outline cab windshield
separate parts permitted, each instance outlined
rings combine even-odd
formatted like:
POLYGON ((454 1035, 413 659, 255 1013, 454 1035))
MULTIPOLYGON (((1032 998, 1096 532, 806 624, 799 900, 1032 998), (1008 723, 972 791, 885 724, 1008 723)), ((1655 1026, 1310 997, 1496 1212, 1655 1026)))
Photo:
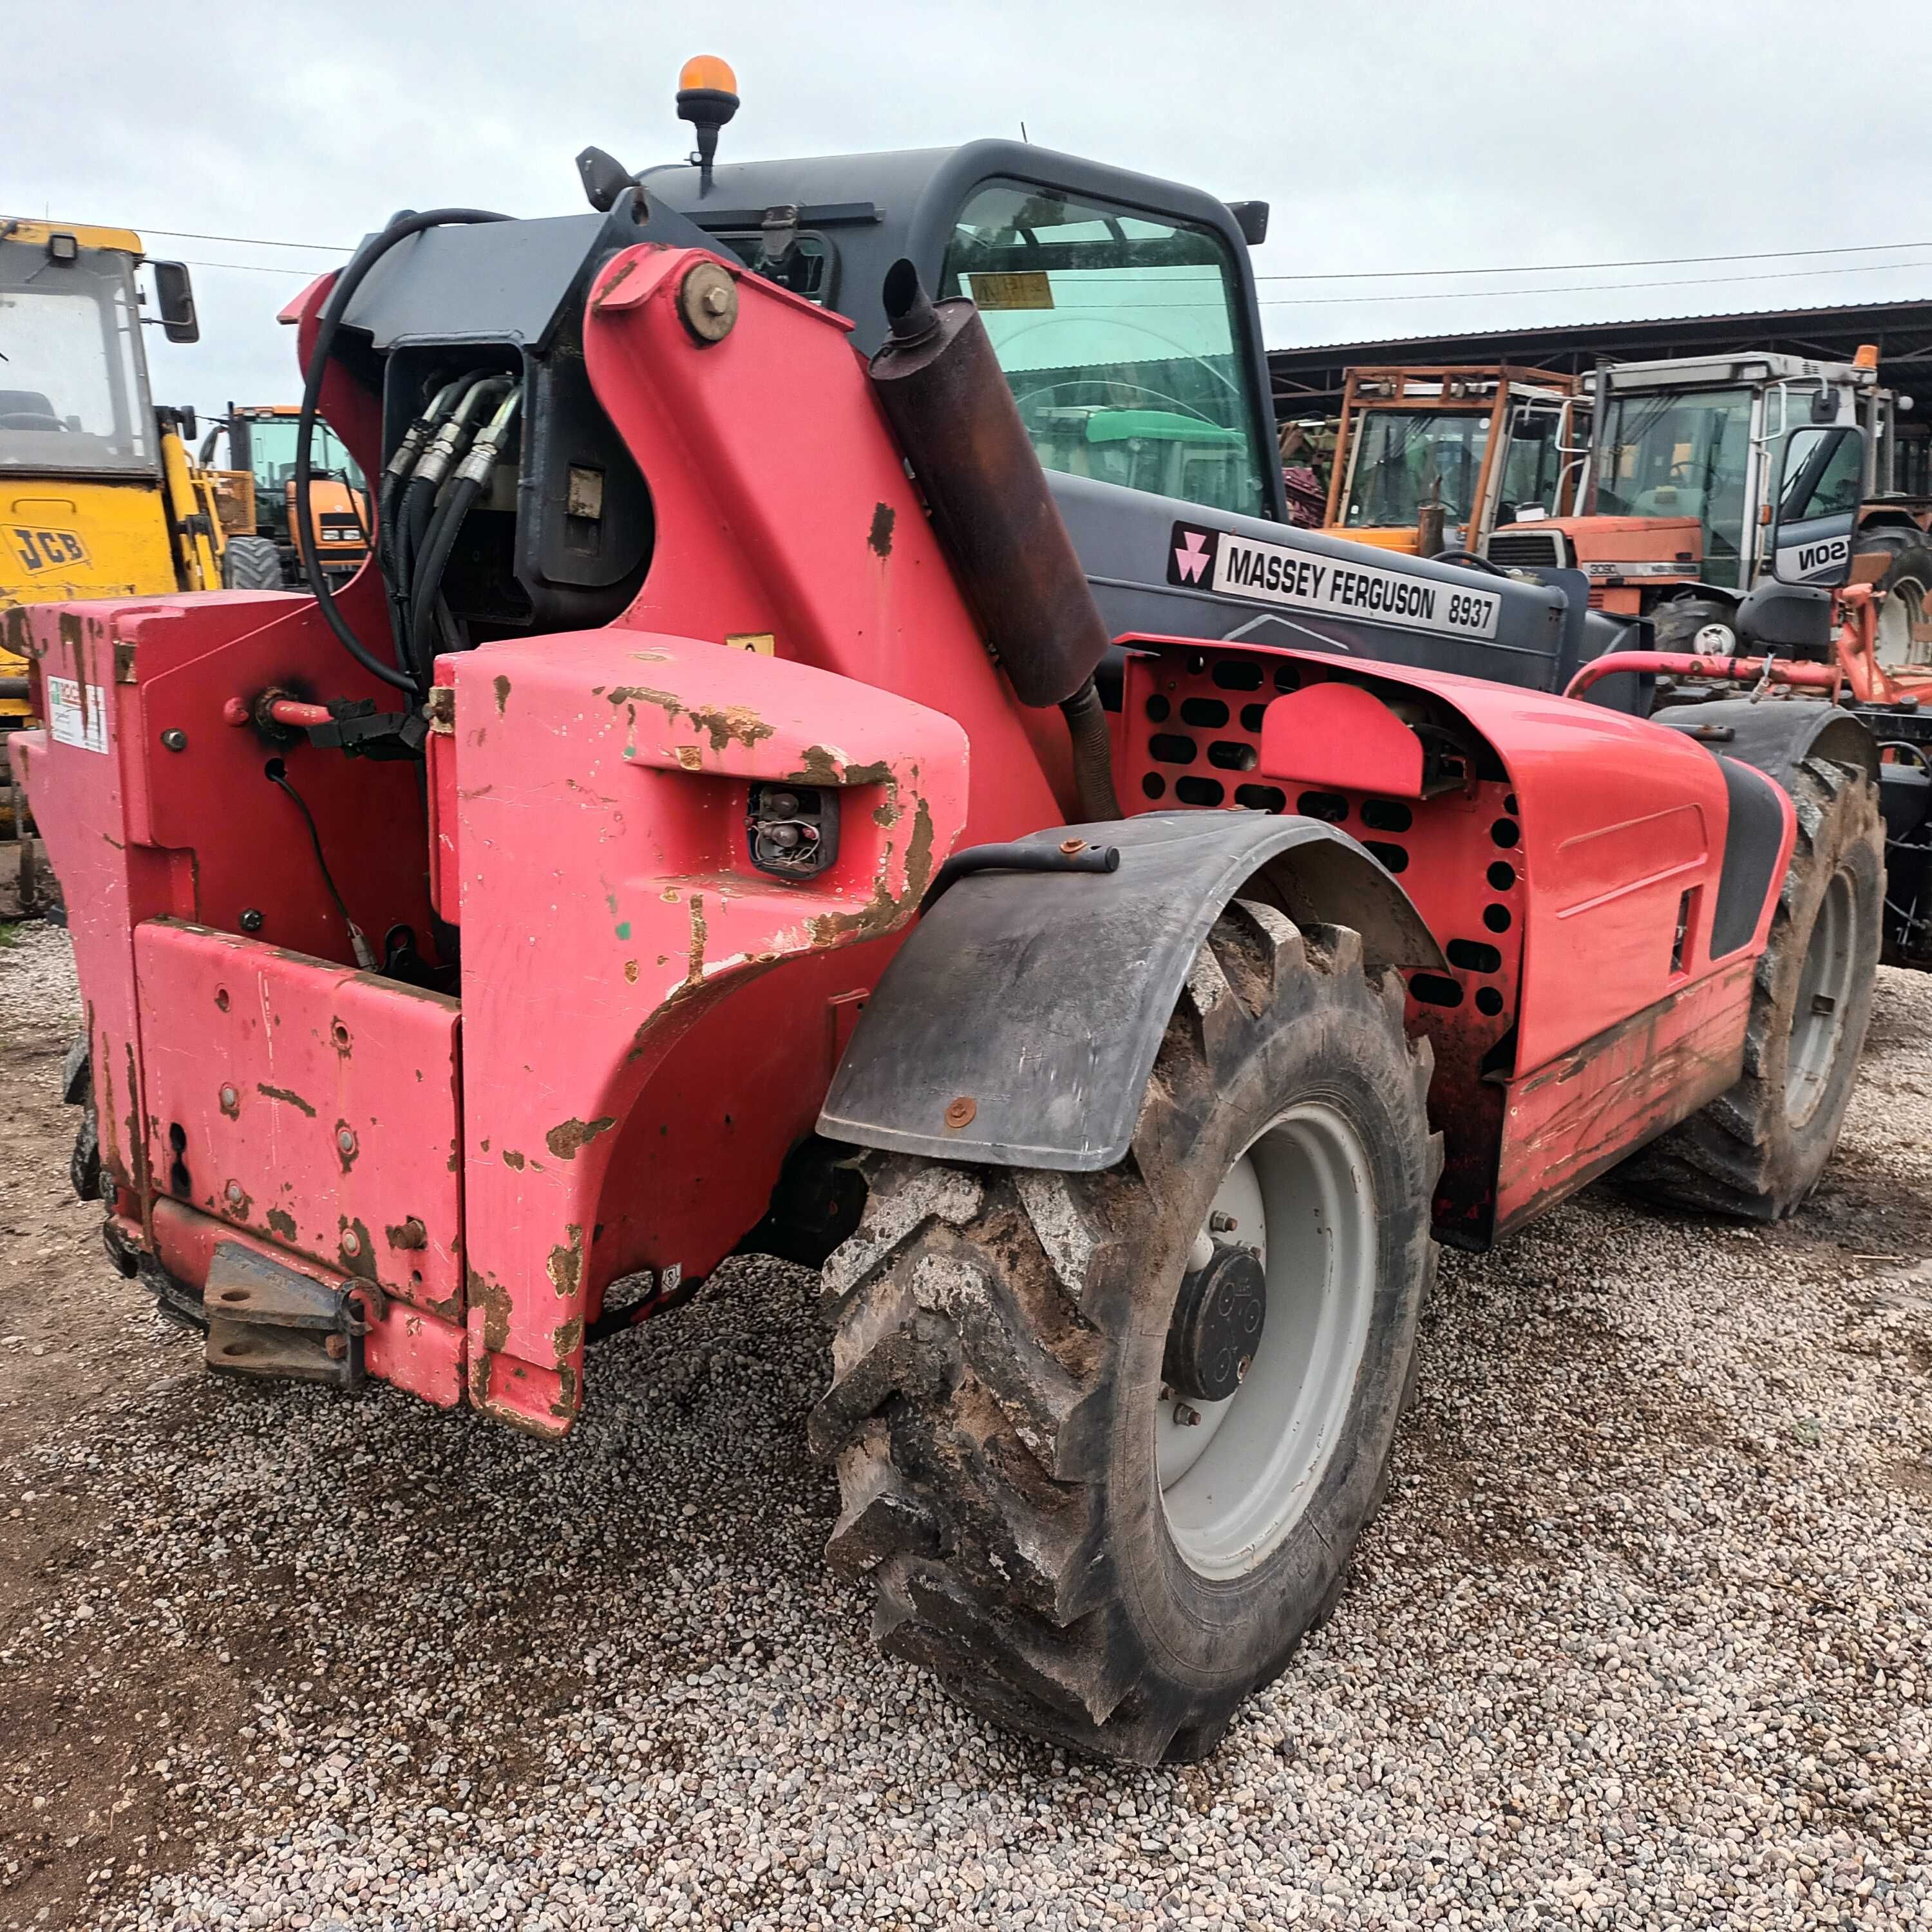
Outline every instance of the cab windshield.
POLYGON ((1016 182, 996 182, 977 190, 962 211, 946 257, 940 292, 975 301, 1043 466, 1245 514, 1268 513, 1258 428, 1263 413, 1252 388, 1235 267, 1220 236, 1208 229, 1114 204, 1083 201, 1016 182))
POLYGON ((70 262, 56 260, 44 243, 0 240, 0 471, 37 474, 154 472, 154 440, 140 353, 131 261, 118 250, 83 250, 70 262))
MULTIPOLYGON (((258 492, 268 492, 279 500, 295 476, 298 418, 293 415, 249 418, 248 440, 252 469, 258 492)), ((316 478, 338 481, 360 490, 364 478, 358 465, 328 424, 318 420, 314 428, 311 450, 311 474, 316 478)))
POLYGON ((1706 581, 1726 587, 1738 586, 1750 448, 1751 393, 1739 388, 1652 395, 1610 394, 1600 444, 1595 506, 1598 514, 1696 519, 1702 530, 1704 560, 1700 573, 1706 581))
POLYGON ((1352 468, 1342 524, 1346 527, 1379 529, 1414 528, 1423 504, 1435 501, 1438 488, 1447 523, 1459 525, 1472 513, 1490 429, 1490 413, 1466 414, 1447 411, 1370 409, 1359 417, 1357 452, 1352 468))
POLYGON ((1559 501, 1567 466, 1574 459, 1565 448, 1563 434, 1567 419, 1561 409, 1545 406, 1520 410, 1512 422, 1501 482, 1498 516, 1508 519, 1532 506, 1553 516, 1563 507, 1559 501))

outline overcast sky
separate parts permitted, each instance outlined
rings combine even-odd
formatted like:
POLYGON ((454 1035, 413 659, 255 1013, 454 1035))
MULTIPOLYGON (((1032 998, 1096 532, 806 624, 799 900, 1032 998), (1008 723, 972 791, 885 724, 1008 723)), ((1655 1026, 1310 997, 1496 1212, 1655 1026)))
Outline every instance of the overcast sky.
POLYGON ((1263 282, 1270 343, 1348 341, 1452 330, 1932 296, 1932 211, 1923 211, 1932 144, 1923 62, 1864 22, 1906 17, 1795 0, 1568 0, 1535 8, 1487 0, 983 0, 954 7, 766 0, 568 6, 500 0, 280 0, 274 5, 92 0, 34 6, 8 4, 6 112, 0 122, 0 213, 124 224, 194 264, 204 336, 194 348, 148 338, 155 394, 162 401, 295 400, 300 384, 278 310, 328 255, 164 236, 160 230, 349 245, 399 206, 466 203, 538 216, 582 207, 572 158, 592 142, 640 167, 688 150, 670 100, 683 58, 714 51, 735 64, 745 104, 722 138, 726 158, 939 145, 1025 130, 1035 142, 1274 206, 1263 277, 1496 266, 1512 273, 1409 280, 1263 282), (1918 246, 1802 259, 1524 273, 1537 266, 1903 243, 1918 246))

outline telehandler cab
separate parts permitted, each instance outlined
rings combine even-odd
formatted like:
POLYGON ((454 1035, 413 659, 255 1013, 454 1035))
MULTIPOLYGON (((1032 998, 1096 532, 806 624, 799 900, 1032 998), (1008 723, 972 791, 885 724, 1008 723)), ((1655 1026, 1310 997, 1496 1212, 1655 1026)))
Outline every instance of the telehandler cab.
POLYGON ((714 167, 734 89, 716 68, 686 77, 698 165, 644 177, 586 154, 592 216, 518 222, 462 208, 399 218, 299 303, 306 427, 320 407, 379 489, 376 561, 340 594, 170 596, 35 611, 20 626, 48 724, 26 738, 27 781, 67 896, 89 1024, 71 1086, 88 1106, 75 1178, 106 1200, 110 1253, 206 1337, 212 1367, 352 1388, 368 1378, 554 1437, 580 1412, 587 1342, 673 1306, 734 1251, 824 1263, 834 1367, 809 1437, 838 1475, 832 1560, 873 1588, 879 1640, 1003 1723, 1138 1762, 1200 1756, 1336 1600, 1352 1546, 1384 1492, 1438 1240, 1479 1249, 1599 1174, 1749 1217, 1789 1213, 1832 1151, 1864 1032, 1878 936, 1879 847, 1869 737, 1820 705, 1772 702, 1739 753, 1539 687, 1589 654, 1583 586, 1513 581, 1290 530, 1240 396, 1259 367, 1252 288, 1237 217, 1208 198, 1027 147, 714 167), (1230 430, 1191 438, 1190 503, 1140 488, 1146 414, 1230 430), (1045 479, 1036 451, 1066 448, 1079 411, 1090 470, 1045 479))

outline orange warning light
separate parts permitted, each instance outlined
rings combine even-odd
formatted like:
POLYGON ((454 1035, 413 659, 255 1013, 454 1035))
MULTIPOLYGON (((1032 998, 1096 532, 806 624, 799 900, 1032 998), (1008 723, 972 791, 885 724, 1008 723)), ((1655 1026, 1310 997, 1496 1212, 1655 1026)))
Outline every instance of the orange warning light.
POLYGON ((679 80, 680 92, 709 91, 735 94, 738 88, 734 72, 728 63, 717 56, 702 55, 688 59, 681 70, 679 80))

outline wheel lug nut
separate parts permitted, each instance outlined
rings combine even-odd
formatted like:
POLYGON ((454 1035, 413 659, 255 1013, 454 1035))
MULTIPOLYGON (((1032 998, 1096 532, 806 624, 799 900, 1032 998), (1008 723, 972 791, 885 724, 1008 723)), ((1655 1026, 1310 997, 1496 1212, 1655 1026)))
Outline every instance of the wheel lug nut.
POLYGON ((1243 1356, 1238 1362, 1235 1370, 1238 1383, 1244 1381, 1252 1364, 1252 1356, 1243 1356))
POLYGON ((1173 1420, 1177 1425, 1192 1426, 1198 1425, 1202 1419, 1198 1410, 1190 1404, 1177 1401, 1173 1408, 1173 1420))
POLYGON ((1217 1210, 1210 1214, 1208 1227, 1211 1233, 1220 1234, 1232 1233, 1238 1228, 1238 1222, 1234 1216, 1217 1210))

